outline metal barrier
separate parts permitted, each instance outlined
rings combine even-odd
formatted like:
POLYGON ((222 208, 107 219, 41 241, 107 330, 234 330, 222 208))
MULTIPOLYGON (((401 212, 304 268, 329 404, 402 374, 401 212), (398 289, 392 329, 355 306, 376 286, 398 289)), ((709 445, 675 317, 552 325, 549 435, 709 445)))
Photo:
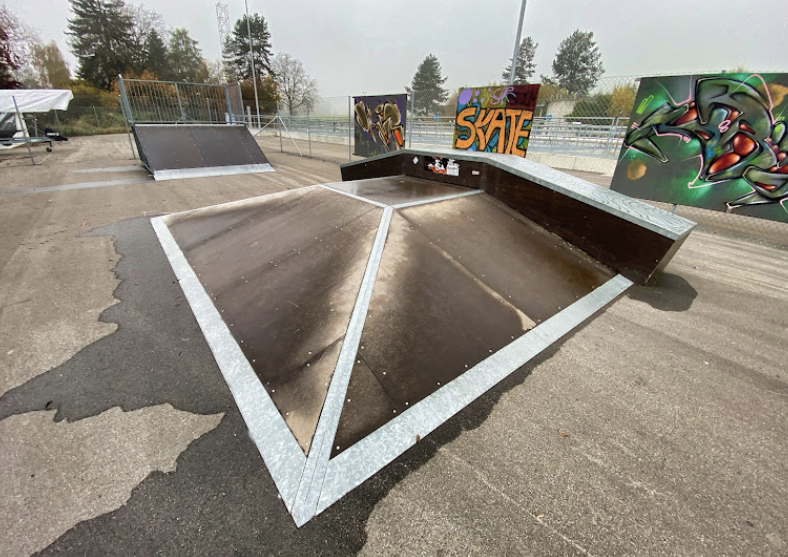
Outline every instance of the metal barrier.
POLYGON ((241 123, 245 121, 240 87, 240 83, 226 84, 215 84, 129 79, 125 79, 119 76, 118 83, 124 115, 129 124, 176 124, 180 123, 205 124, 241 123))

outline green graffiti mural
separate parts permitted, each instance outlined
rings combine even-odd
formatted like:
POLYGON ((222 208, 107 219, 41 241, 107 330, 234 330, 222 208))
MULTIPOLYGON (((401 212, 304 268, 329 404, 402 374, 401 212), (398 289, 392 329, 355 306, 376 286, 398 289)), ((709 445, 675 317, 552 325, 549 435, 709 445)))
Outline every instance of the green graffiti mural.
POLYGON ((642 80, 611 188, 634 197, 736 213, 761 218, 788 222, 788 132, 782 116, 788 104, 788 74, 724 74, 708 76, 685 76, 646 78, 642 80))

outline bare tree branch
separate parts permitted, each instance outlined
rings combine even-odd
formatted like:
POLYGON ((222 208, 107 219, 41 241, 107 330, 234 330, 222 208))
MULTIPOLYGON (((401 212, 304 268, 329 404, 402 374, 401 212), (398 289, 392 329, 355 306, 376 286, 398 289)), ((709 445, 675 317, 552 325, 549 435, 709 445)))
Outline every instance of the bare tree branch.
POLYGON ((284 101, 289 113, 292 114, 300 109, 314 106, 319 101, 319 93, 316 81, 308 76, 301 61, 285 53, 279 53, 272 59, 271 66, 274 80, 279 94, 284 101))

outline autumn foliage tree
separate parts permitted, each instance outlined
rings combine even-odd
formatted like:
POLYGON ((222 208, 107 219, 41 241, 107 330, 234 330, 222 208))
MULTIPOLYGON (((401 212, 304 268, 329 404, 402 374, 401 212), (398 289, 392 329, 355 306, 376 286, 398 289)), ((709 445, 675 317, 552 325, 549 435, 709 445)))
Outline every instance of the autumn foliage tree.
POLYGON ((612 93, 607 115, 613 117, 630 117, 636 98, 638 88, 633 84, 627 85, 615 86, 612 93))

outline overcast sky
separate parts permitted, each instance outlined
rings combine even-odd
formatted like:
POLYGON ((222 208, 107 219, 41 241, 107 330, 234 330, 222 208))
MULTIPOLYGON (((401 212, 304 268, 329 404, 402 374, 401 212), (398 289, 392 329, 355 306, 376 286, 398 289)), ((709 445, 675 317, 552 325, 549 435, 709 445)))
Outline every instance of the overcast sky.
MULTIPOLYGON (((248 0, 250 12, 261 12, 269 22, 274 52, 286 52, 302 60, 308 73, 317 80, 323 97, 363 94, 384 94, 402 91, 411 80, 418 64, 431 52, 439 58, 449 87, 480 85, 499 79, 512 51, 521 0, 278 0, 248 0)), ((575 30, 593 31, 601 51, 607 76, 689 73, 739 67, 760 71, 786 71, 788 0, 528 0, 523 35, 531 35, 537 43, 537 74, 548 73, 559 42, 575 30)), ((168 27, 186 27, 208 59, 220 58, 215 0, 126 0, 160 12, 168 27)), ((55 39, 74 71, 77 63, 69 51, 65 31, 70 12, 68 0, 0 0, 45 41, 55 39)), ((244 13, 244 0, 223 0, 229 7, 231 24, 244 13)))

